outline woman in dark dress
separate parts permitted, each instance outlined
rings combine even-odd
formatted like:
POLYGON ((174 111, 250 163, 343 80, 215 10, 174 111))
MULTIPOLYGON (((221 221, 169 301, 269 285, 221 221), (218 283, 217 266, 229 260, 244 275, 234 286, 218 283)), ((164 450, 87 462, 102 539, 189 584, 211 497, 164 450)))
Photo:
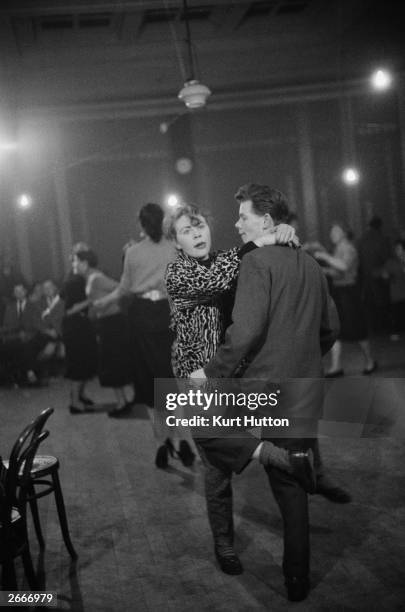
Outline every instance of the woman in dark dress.
POLYGON ((334 246, 333 254, 329 254, 326 249, 315 251, 314 256, 318 261, 324 265, 324 272, 331 280, 331 294, 334 300, 339 314, 341 329, 339 338, 331 349, 331 368, 325 377, 339 377, 344 375, 342 364, 342 342, 358 342, 363 354, 365 366, 362 373, 367 376, 377 369, 377 363, 372 355, 369 341, 365 315, 361 299, 360 290, 358 281, 359 263, 358 252, 351 239, 351 233, 343 224, 336 222, 332 226, 330 232, 330 239, 334 246))
POLYGON ((147 405, 155 439, 158 446, 155 463, 158 468, 165 468, 168 464, 168 447, 165 441, 168 435, 172 435, 173 441, 169 443, 171 455, 180 458, 184 465, 191 466, 194 460, 194 455, 188 442, 178 438, 176 428, 168 428, 165 424, 163 410, 159 407, 154 406, 154 379, 158 378, 165 379, 173 377, 171 362, 171 348, 174 337, 170 327, 170 311, 164 277, 168 263, 176 259, 176 249, 172 242, 164 238, 162 225, 164 213, 161 207, 154 203, 147 203, 140 209, 139 219, 143 232, 143 239, 126 249, 122 276, 118 287, 108 295, 93 302, 96 308, 105 308, 126 295, 131 296, 128 310, 129 330, 129 340, 131 347, 132 378, 134 383, 137 401, 147 405))
MULTIPOLYGON (((66 369, 65 376, 71 381, 70 400, 70 413, 75 414, 91 411, 93 403, 85 394, 85 384, 97 374, 97 346, 95 333, 88 317, 88 304, 85 291, 85 279, 72 271, 67 278, 62 289, 61 296, 65 302, 65 314, 62 324, 62 334, 66 355, 66 369)), ((79 243, 72 248, 72 258, 77 251, 88 248, 84 243, 79 243)))
MULTIPOLYGON (((130 404, 126 397, 125 386, 131 384, 131 377, 129 355, 128 328, 126 320, 118 304, 114 303, 105 308, 96 310, 92 307, 89 314, 95 328, 98 342, 98 376, 101 386, 113 388, 116 398, 116 407, 107 414, 112 417, 118 416, 130 404)), ((76 273, 84 277, 86 281, 85 293, 90 304, 108 294, 116 288, 118 283, 97 269, 97 257, 92 250, 77 251, 73 259, 73 267, 76 273)))

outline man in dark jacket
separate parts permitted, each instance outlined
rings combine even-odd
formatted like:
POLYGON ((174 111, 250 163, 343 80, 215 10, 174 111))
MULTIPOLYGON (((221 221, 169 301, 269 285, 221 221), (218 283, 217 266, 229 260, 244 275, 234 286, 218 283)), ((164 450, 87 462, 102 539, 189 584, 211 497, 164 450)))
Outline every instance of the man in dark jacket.
MULTIPOLYGON (((231 378, 242 362, 246 362, 243 378, 247 380, 266 379, 270 389, 276 382, 281 388, 280 416, 289 417, 292 422, 288 438, 269 438, 272 442, 289 450, 305 452, 316 444, 316 424, 322 409, 322 392, 319 381, 322 376, 322 355, 330 349, 336 339, 339 326, 336 310, 328 292, 325 278, 317 262, 303 251, 282 247, 264 247, 247 254, 242 261, 232 316, 233 324, 228 328, 224 343, 206 367, 192 374, 192 378, 231 378)), ((289 598, 294 601, 305 599, 309 589, 309 530, 307 493, 290 473, 268 466, 267 471, 272 489, 282 514, 284 523, 284 558, 283 567, 289 598)), ((240 204, 239 219, 236 225, 244 243, 257 238, 272 230, 274 225, 287 219, 288 209, 285 197, 278 191, 265 186, 251 184, 240 188, 235 197, 240 204)))
POLYGON ((24 284, 18 282, 13 289, 15 299, 7 305, 4 317, 4 324, 1 330, 0 362, 4 363, 6 369, 12 369, 15 382, 34 384, 38 382, 39 373, 37 359, 39 354, 46 345, 48 341, 40 311, 36 304, 27 299, 27 290, 24 284))

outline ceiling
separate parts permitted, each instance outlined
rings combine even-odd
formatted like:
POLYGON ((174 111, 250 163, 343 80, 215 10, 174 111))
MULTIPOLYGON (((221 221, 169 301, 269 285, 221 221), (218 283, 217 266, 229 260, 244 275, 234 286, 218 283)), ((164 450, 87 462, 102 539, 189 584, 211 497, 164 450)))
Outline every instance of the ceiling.
MULTIPOLYGON (((3 0, 0 10, 0 81, 3 103, 20 111, 42 108, 93 107, 121 105, 145 101, 158 106, 168 100, 180 105, 176 96, 184 81, 190 76, 185 44, 185 27, 183 3, 178 0, 3 0)), ((210 87, 215 96, 238 92, 344 82, 349 79, 364 78, 376 64, 390 64, 397 72, 404 69, 404 49, 400 2, 364 0, 270 0, 247 2, 243 0, 188 0, 188 13, 198 78, 210 87)))

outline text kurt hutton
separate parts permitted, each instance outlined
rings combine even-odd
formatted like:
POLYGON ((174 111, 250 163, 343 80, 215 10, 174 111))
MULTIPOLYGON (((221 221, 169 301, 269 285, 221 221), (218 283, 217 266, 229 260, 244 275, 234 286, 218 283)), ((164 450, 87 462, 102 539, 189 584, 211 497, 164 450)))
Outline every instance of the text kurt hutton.
POLYGON ((170 427, 178 426, 189 427, 245 427, 249 428, 254 427, 289 427, 289 419, 285 418, 262 417, 258 417, 251 415, 238 416, 234 417, 213 416, 204 416, 196 415, 186 418, 182 418, 171 415, 166 418, 166 424, 170 427))

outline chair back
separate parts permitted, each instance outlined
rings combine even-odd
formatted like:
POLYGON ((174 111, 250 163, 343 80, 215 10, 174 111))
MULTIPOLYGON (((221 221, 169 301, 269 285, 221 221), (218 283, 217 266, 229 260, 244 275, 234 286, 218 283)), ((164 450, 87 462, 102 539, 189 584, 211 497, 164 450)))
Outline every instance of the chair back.
MULTIPOLYGON (((28 449, 31 441, 33 442, 40 434, 46 422, 54 411, 54 408, 49 407, 44 410, 23 430, 13 446, 10 456, 10 465, 12 461, 16 461, 20 454, 22 448, 28 449)), ((25 460, 23 456, 22 461, 25 460)))
POLYGON ((4 485, 4 504, 7 515, 3 517, 6 523, 11 517, 11 513, 12 507, 16 507, 21 516, 25 516, 25 509, 27 494, 27 485, 30 480, 30 475, 33 463, 38 447, 49 435, 49 430, 41 431, 36 437, 32 436, 32 423, 23 430, 13 448, 13 453, 10 457, 8 468, 5 472, 4 485))
MULTIPOLYGON (((18 551, 14 528, 14 521, 18 525, 22 520, 23 529, 20 533, 26 533, 26 509, 28 493, 27 485, 35 456, 40 443, 48 437, 49 431, 45 430, 32 439, 32 423, 21 434, 14 447, 16 451, 10 459, 8 469, 2 471, 0 483, 0 562, 4 562, 8 555, 14 556, 18 551)), ((24 537, 20 543, 21 548, 26 544, 24 537)))
POLYGON ((18 508, 20 512, 24 513, 27 491, 26 485, 27 485, 36 451, 39 445, 49 434, 49 432, 42 432, 45 423, 54 411, 54 409, 50 407, 41 412, 20 434, 12 448, 7 469, 2 479, 2 487, 3 491, 0 490, 0 494, 3 498, 0 508, 0 519, 4 526, 10 519, 13 506, 18 508))

